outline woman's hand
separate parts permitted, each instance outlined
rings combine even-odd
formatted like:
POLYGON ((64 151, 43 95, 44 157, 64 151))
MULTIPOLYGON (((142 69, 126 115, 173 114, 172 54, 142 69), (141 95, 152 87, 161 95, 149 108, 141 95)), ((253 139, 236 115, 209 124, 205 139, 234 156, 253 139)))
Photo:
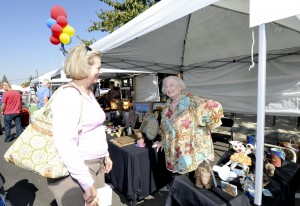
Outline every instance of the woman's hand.
POLYGON ((163 146, 162 141, 157 141, 153 143, 152 148, 157 148, 157 153, 160 149, 162 151, 164 149, 163 146))
POLYGON ((104 165, 105 173, 109 173, 111 171, 113 162, 112 161, 109 156, 106 156, 104 161, 104 165))
POLYGON ((93 204, 92 204, 97 196, 97 190, 94 184, 91 187, 86 190, 85 191, 83 195, 86 205, 88 206, 95 205, 93 204))

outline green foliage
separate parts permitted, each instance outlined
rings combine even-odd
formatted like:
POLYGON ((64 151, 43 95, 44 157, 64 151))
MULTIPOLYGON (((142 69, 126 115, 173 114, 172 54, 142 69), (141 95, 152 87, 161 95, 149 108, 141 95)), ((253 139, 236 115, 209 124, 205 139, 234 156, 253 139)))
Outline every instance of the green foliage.
POLYGON ((31 80, 34 78, 31 76, 27 79, 30 81, 22 83, 21 87, 22 85, 22 87, 26 87, 30 86, 31 80))
POLYGON ((3 74, 2 83, 5 82, 9 83, 6 76, 4 75, 3 74))
MULTIPOLYGON (((95 22, 91 21, 92 25, 86 30, 89 32, 98 31, 111 33, 125 24, 150 7, 156 3, 160 1, 161 0, 126 0, 122 2, 120 2, 112 0, 98 0, 102 2, 103 2, 112 8, 113 9, 105 11, 101 9, 100 8, 100 12, 96 12, 96 13, 100 20, 99 22, 95 22)), ((87 45, 90 45, 96 41, 95 39, 89 40, 84 40, 77 36, 81 41, 87 45)))

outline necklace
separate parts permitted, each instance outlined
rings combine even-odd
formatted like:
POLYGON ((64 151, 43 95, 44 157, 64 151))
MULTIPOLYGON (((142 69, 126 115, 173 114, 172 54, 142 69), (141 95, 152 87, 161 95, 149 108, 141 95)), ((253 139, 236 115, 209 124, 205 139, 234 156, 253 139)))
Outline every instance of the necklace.
POLYGON ((173 100, 172 98, 172 104, 177 104, 179 102, 180 98, 180 96, 177 100, 173 100))

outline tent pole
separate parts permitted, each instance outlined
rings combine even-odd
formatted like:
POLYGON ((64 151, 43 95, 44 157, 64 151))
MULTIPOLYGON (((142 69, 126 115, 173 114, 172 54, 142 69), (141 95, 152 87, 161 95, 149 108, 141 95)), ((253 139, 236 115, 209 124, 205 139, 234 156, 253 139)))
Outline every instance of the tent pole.
POLYGON ((263 173, 263 169, 264 147, 264 139, 265 117, 265 102, 266 80, 266 43, 265 24, 261 24, 259 27, 259 48, 258 71, 258 87, 257 110, 257 123, 256 146, 256 150, 255 154, 256 158, 255 179, 255 190, 254 205, 261 205, 262 199, 262 193, 263 173))

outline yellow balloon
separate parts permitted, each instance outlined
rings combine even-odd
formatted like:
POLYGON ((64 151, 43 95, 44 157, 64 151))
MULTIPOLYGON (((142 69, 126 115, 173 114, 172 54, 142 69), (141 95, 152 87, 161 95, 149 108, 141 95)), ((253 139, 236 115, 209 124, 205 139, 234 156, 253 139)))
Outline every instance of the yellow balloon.
POLYGON ((74 28, 68 25, 67 26, 63 28, 63 33, 65 33, 69 35, 70 37, 74 35, 75 31, 76 30, 72 29, 74 28))
POLYGON ((61 43, 66 44, 68 44, 70 41, 70 36, 68 34, 64 33, 63 33, 61 34, 60 34, 59 38, 61 42, 61 43))

